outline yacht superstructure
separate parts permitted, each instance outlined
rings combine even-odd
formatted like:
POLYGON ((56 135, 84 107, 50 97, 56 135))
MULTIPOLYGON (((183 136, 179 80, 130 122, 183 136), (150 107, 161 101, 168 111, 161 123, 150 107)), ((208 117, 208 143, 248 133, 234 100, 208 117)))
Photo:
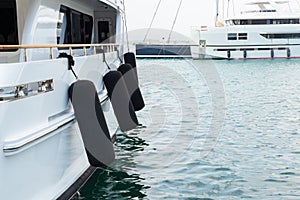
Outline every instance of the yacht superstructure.
POLYGON ((246 5, 258 7, 254 10, 247 10, 231 17, 226 18, 224 22, 216 21, 216 27, 211 27, 203 26, 193 29, 196 33, 199 46, 192 49, 192 54, 193 58, 235 59, 249 59, 272 58, 300 58, 300 36, 299 32, 300 28, 300 13, 282 10, 280 5, 288 3, 288 1, 251 1, 246 5))

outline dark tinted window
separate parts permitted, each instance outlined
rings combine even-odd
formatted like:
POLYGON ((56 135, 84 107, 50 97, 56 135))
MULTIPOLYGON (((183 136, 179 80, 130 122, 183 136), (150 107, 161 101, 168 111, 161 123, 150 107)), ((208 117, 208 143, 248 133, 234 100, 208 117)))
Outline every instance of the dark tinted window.
POLYGON ((246 33, 228 33, 227 37, 229 37, 226 39, 231 40, 247 40, 248 38, 248 34, 246 33))
POLYGON ((262 36, 268 39, 293 39, 300 38, 300 33, 275 33, 273 34, 259 34, 262 36))
POLYGON ((92 16, 87 15, 69 8, 65 6, 62 6, 60 10, 59 20, 57 26, 57 43, 60 44, 90 44, 92 36, 93 20, 92 16))
POLYGON ((228 40, 237 40, 237 34, 235 33, 228 33, 228 40))
POLYGON ((299 24, 299 19, 251 19, 253 20, 249 19, 250 20, 246 19, 248 20, 233 20, 233 23, 236 25, 258 25, 275 24, 299 24))
POLYGON ((1 26, 0 33, 0 45, 17 45, 19 44, 18 37, 17 16, 16 7, 16 1, 14 0, 1 0, 0 3, 0 28, 1 26))
POLYGON ((247 40, 247 33, 238 33, 238 39, 241 40, 247 40))

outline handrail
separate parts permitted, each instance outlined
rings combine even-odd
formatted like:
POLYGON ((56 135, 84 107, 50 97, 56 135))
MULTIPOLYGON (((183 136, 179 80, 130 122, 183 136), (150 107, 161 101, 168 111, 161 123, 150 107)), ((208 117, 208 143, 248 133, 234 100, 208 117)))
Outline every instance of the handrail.
POLYGON ((83 48, 84 52, 84 56, 88 55, 87 54, 86 48, 89 47, 93 47, 94 49, 94 54, 98 54, 96 52, 96 47, 101 47, 104 51, 104 47, 108 48, 108 52, 112 52, 115 51, 116 47, 119 47, 120 45, 121 44, 113 43, 108 43, 106 44, 34 44, 14 45, 0 45, 0 50, 20 49, 23 49, 24 51, 24 59, 26 63, 27 61, 27 49, 34 49, 43 48, 41 49, 49 48, 50 54, 50 59, 53 59, 53 48, 64 48, 69 49, 70 55, 74 54, 73 53, 73 48, 83 48))

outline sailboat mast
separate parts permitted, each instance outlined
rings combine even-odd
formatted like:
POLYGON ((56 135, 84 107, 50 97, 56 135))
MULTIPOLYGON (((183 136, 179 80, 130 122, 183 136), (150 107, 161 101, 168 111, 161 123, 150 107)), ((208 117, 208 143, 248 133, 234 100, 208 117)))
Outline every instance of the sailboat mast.
POLYGON ((159 1, 154 14, 149 27, 144 38, 143 42, 145 42, 147 37, 148 37, 148 35, 150 31, 155 18, 161 3, 161 0, 159 0, 159 1))
POLYGON ((180 0, 180 1, 176 14, 172 27, 168 37, 167 43, 170 43, 171 35, 173 31, 177 18, 182 4, 182 0, 180 0))

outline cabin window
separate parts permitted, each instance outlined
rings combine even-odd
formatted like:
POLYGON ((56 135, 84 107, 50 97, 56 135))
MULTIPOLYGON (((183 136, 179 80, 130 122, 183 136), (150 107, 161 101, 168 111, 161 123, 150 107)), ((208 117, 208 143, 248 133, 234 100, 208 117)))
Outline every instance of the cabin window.
POLYGON ((300 22, 300 20, 298 19, 248 19, 244 20, 245 19, 241 20, 235 20, 233 21, 235 25, 262 25, 279 24, 299 24, 300 22))
POLYGON ((300 33, 270 33, 268 34, 259 34, 262 36, 268 39, 296 39, 300 38, 300 33))
POLYGON ((224 22, 228 25, 234 25, 234 24, 233 20, 227 20, 224 22))
POLYGON ((247 40, 248 38, 248 34, 246 33, 228 33, 227 37, 228 35, 228 40, 247 40))
POLYGON ((238 33, 238 40, 247 40, 247 33, 238 33))
POLYGON ((233 23, 236 25, 240 25, 240 20, 233 20, 233 23))
POLYGON ((93 17, 88 15, 69 8, 65 6, 61 6, 57 27, 57 43, 60 44, 90 44, 91 42, 92 37, 93 21, 93 17))
POLYGON ((98 21, 98 42, 101 43, 105 41, 110 37, 109 22, 110 21, 98 21))
MULTIPOLYGON (((16 0, 1 0, 0 3, 0 28, 1 26, 0 33, 0 45, 17 45, 19 44, 18 37, 17 16, 16 5, 16 0)), ((15 51, 18 49, 14 49, 10 51, 15 51)))
POLYGON ((84 42, 82 42, 82 37, 81 18, 81 14, 79 12, 73 11, 71 13, 71 30, 70 28, 71 36, 71 43, 75 43, 79 44, 84 42))
POLYGON ((228 33, 228 40, 237 40, 237 34, 235 33, 228 33))

